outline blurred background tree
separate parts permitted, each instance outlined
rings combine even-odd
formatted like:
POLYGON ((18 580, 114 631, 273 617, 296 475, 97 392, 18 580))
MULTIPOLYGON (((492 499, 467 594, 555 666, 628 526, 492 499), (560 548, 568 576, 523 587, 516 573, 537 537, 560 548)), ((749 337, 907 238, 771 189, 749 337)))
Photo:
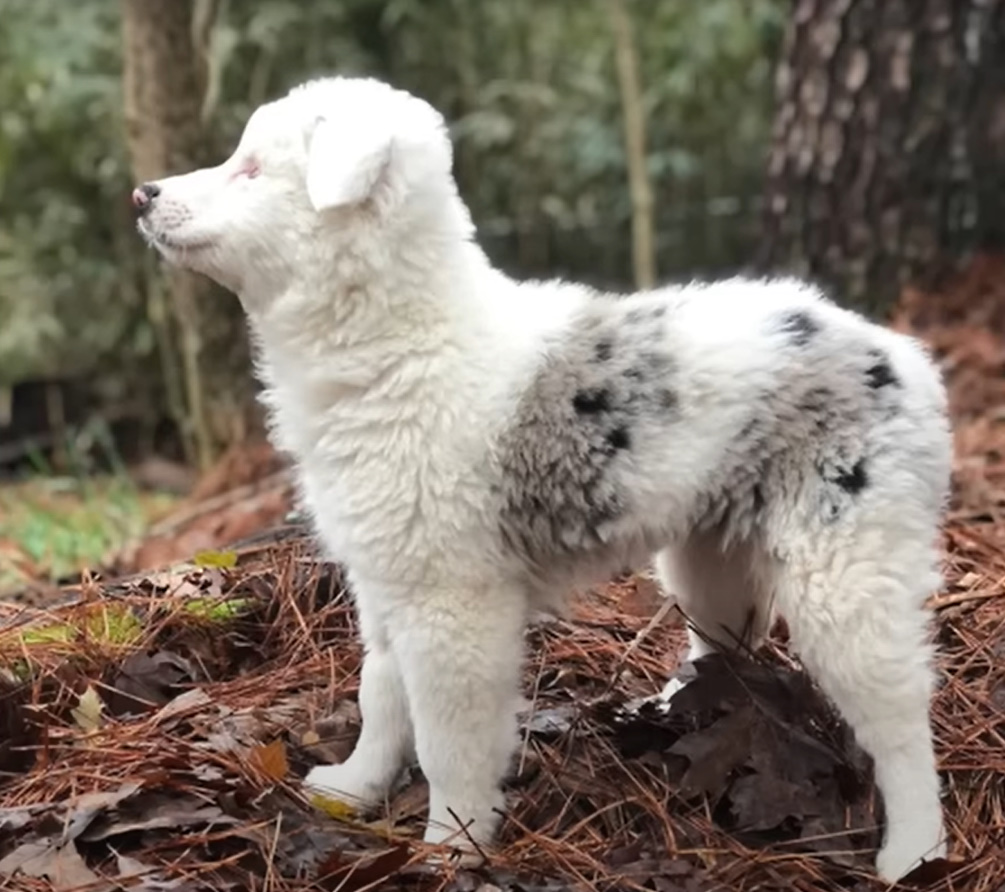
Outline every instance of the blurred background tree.
MULTIPOLYGON (((219 0, 177 0, 167 3, 144 0, 121 0, 125 129, 134 182, 140 183, 215 163, 207 126, 214 110, 208 90, 212 68, 212 40, 220 6, 219 0)), ((157 276, 146 277, 150 324, 159 337, 162 379, 170 413, 178 428, 186 459, 205 471, 213 461, 217 446, 241 439, 250 392, 247 379, 249 352, 238 301, 206 278, 173 267, 164 270, 171 313, 166 312, 157 276)))

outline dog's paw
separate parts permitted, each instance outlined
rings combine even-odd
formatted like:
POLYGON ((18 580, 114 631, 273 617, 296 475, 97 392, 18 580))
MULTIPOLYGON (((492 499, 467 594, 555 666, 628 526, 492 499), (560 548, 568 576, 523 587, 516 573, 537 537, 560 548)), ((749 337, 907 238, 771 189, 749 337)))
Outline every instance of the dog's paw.
POLYGON ((674 674, 668 681, 660 693, 649 698, 651 702, 664 705, 669 703, 675 696, 697 677, 697 672, 692 662, 683 662, 674 674))
POLYGON ((484 866, 488 861, 488 856, 486 852, 475 849, 469 845, 464 847, 458 843, 457 845, 444 845, 426 856, 425 863, 434 868, 469 869, 477 869, 484 866))
POLYGON ((487 862, 495 840, 495 834, 504 805, 502 793, 495 791, 482 803, 467 803, 468 807, 459 810, 449 809, 444 813, 432 802, 429 820, 424 835, 424 843, 438 849, 431 857, 441 865, 448 864, 458 868, 475 868, 487 862))
POLYGON ((437 848, 426 857, 426 863, 440 867, 475 869, 487 863, 490 841, 474 838, 468 833, 456 827, 452 828, 428 825, 424 837, 424 842, 437 848))
POLYGON ((378 806, 383 799, 386 791, 365 780, 349 763, 334 765, 323 765, 313 768, 304 779, 303 786, 312 797, 319 796, 326 800, 345 805, 350 812, 367 812, 378 806))
POLYGON ((659 694, 653 699, 663 703, 667 703, 686 686, 687 681, 673 676, 666 684, 659 694))
POLYGON ((918 841, 912 834, 897 840, 891 840, 879 851, 876 862, 877 874, 886 882, 896 882, 921 864, 922 860, 928 861, 946 857, 946 843, 941 843, 923 852, 919 852, 918 841))

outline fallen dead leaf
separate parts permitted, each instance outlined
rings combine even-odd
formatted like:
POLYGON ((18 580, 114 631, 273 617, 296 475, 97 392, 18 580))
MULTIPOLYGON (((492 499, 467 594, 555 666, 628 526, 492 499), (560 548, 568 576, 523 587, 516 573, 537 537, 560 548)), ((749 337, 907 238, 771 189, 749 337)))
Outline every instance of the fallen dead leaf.
POLYGON ((24 843, 0 861, 0 876, 13 877, 19 874, 31 877, 48 879, 54 890, 69 890, 88 885, 95 892, 109 888, 108 884, 100 884, 100 879, 84 862, 73 842, 60 843, 56 837, 49 837, 40 840, 24 843))
POLYGON ((361 718, 358 703, 351 699, 343 699, 337 703, 333 711, 300 731, 303 745, 309 749, 309 755, 318 762, 329 764, 337 764, 348 758, 354 746, 360 730, 361 718))
POLYGON ((348 803, 318 794, 312 794, 310 797, 311 804, 333 819, 340 821, 352 821, 356 815, 356 810, 348 803))
POLYGON ((751 729, 754 707, 748 705, 722 718, 704 730, 685 735, 670 748, 669 753, 686 757, 690 764, 680 783, 682 793, 687 796, 698 794, 706 795, 713 801, 717 800, 729 784, 731 775, 750 755, 751 729))
POLYGON ((206 805, 202 800, 189 796, 169 796, 165 794, 155 793, 136 799, 116 815, 102 815, 89 826, 79 837, 82 841, 93 842, 141 830, 168 829, 206 825, 231 825, 237 823, 236 819, 224 814, 220 808, 214 805, 206 805))
POLYGON ((176 696, 178 686, 193 683, 196 679, 196 671, 190 661, 171 651, 163 650, 151 654, 141 651, 131 654, 123 661, 110 685, 111 690, 106 694, 109 712, 119 717, 165 705, 176 696))
POLYGON ((83 794, 70 801, 67 817, 63 820, 63 841, 75 839, 90 826, 100 813, 112 810, 138 793, 141 788, 141 784, 132 782, 121 785, 117 790, 83 794))
POLYGON ((535 710, 528 715, 522 716, 521 729, 532 735, 539 737, 553 737, 560 736, 569 732, 579 714, 578 708, 572 705, 567 705, 560 707, 535 710))
POLYGON ((804 787, 775 777, 758 774, 751 774, 740 778, 733 784, 730 793, 730 809, 737 823, 736 830, 741 831, 766 831, 775 829, 791 818, 803 818, 812 813, 812 803, 807 810, 807 797, 804 787))
POLYGON ((627 719, 616 733, 621 751, 635 759, 647 752, 662 753, 671 778, 679 777, 678 790, 685 798, 706 797, 717 822, 752 846, 783 842, 851 864, 854 859, 840 854, 869 841, 875 826, 867 807, 867 785, 860 782, 862 752, 852 745, 845 727, 842 744, 837 746, 839 724, 831 707, 799 672, 758 662, 719 655, 697 661, 684 675, 692 680, 667 705, 649 701, 624 708, 627 719), (854 847, 849 841, 849 832, 859 840, 854 847), (677 763, 686 759, 686 769, 677 763))
POLYGON ((320 866, 316 883, 326 889, 341 892, 356 892, 360 890, 374 888, 379 883, 397 872, 408 863, 410 858, 408 845, 400 845, 374 856, 349 861, 340 853, 333 854, 320 866))
POLYGON ((17 830, 29 825, 37 816, 51 810, 51 806, 47 804, 36 804, 31 806, 13 807, 0 809, 0 830, 12 831, 17 830))
POLYGON ((142 890, 142 892, 181 892, 190 887, 183 878, 166 879, 160 869, 143 863, 137 859, 116 852, 116 864, 118 871, 118 879, 135 881, 140 879, 140 884, 133 882, 126 884, 126 888, 142 890))
POLYGON ((249 761, 268 778, 274 781, 281 781, 289 774, 289 764, 284 743, 278 739, 266 745, 252 748, 249 755, 249 761))
POLYGON ((195 688, 177 696, 158 711, 154 718, 154 724, 166 724, 173 720, 185 715, 196 712, 213 703, 213 699, 200 688, 195 688))
POLYGON ((79 698, 78 705, 71 710, 71 715, 78 726, 87 734, 93 734, 102 727, 102 712, 104 704, 94 687, 89 685, 79 698))
POLYGON ((131 878, 150 873, 155 869, 132 857, 116 853, 116 860, 120 878, 131 878))
POLYGON ((194 557, 194 563, 201 568, 228 569, 234 568, 237 564, 237 554, 233 551, 229 551, 204 550, 196 553, 194 557))
POLYGON ((967 862, 960 859, 936 858, 922 863, 911 871, 899 881, 901 885, 922 889, 931 887, 946 880, 958 871, 965 870, 968 866, 967 862))

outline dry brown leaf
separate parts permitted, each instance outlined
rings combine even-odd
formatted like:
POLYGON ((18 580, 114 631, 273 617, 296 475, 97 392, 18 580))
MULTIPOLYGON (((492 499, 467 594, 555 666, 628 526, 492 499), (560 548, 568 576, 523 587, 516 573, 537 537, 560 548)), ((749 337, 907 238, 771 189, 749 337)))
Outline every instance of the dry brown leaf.
POLYGON ((54 836, 40 840, 24 843, 0 862, 0 876, 13 877, 19 874, 37 878, 46 877, 56 892, 88 886, 95 892, 110 888, 107 884, 101 884, 100 879, 84 862, 73 843, 59 844, 54 836))
POLYGON ((269 744, 252 748, 249 758, 253 765, 268 778, 277 782, 283 780, 289 772, 289 764, 285 745, 282 740, 277 739, 269 744))
POLYGON ((100 791, 83 794, 71 800, 62 835, 64 840, 75 839, 89 827, 100 814, 113 809, 139 792, 141 788, 140 783, 131 782, 122 785, 115 791, 100 791))
POLYGON ((409 862, 409 850, 407 845, 400 845, 374 856, 350 861, 337 852, 319 867, 317 884, 324 888, 341 892, 356 892, 360 890, 372 888, 404 867, 409 862))
POLYGON ((205 804, 194 797, 170 797, 159 794, 149 794, 129 804, 129 808, 113 816, 103 816, 84 831, 79 838, 87 842, 94 842, 142 830, 169 829, 206 825, 231 825, 237 823, 236 819, 224 814, 218 806, 205 804))
POLYGON ((154 724, 163 724, 182 715, 197 711, 209 705, 213 702, 212 698, 201 689, 195 688, 177 696, 158 711, 154 718, 154 724))
POLYGON ((163 650, 150 654, 140 650, 131 654, 124 660, 111 684, 112 690, 106 694, 109 711, 112 715, 120 716, 131 713, 147 711, 152 707, 159 707, 169 703, 176 694, 178 685, 186 685, 196 680, 196 671, 191 662, 170 651, 163 650))
POLYGON ((102 712, 104 704, 94 687, 89 685, 79 698, 78 705, 71 710, 71 715, 78 726, 87 734, 93 734, 102 727, 102 712))

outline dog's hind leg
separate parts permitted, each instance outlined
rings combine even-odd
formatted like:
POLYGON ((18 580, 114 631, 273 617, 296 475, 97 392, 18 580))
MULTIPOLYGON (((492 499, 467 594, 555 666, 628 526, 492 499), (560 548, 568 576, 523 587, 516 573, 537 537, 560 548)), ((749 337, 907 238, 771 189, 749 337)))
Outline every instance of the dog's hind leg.
POLYGON ((401 667, 415 730, 418 760, 430 787, 429 819, 425 842, 450 845, 462 851, 464 863, 479 860, 479 850, 492 841, 505 802, 501 787, 517 742, 516 706, 519 690, 527 600, 519 590, 488 590, 454 590, 415 596, 395 614, 392 645, 401 667))
MULTIPOLYGON (((687 619, 690 647, 686 658, 692 661, 718 650, 755 650, 761 644, 769 629, 772 615, 772 595, 769 568, 762 550, 750 541, 733 542, 726 546, 718 530, 693 533, 688 539, 657 554, 654 560, 655 574, 665 594, 674 598, 687 619)), ((683 685, 678 679, 671 679, 660 695, 668 700, 683 685)))
POLYGON ((414 756, 414 740, 405 691, 400 669, 383 624, 360 602, 359 610, 361 630, 365 651, 361 673, 359 700, 362 722, 360 737, 350 757, 343 764, 318 766, 311 770, 304 783, 310 790, 365 810, 380 804, 406 764, 414 756))
POLYGON ((934 548, 923 542, 928 530, 909 529, 894 520, 884 527, 875 521, 867 528, 845 528, 842 535, 806 536, 788 555, 777 585, 779 610, 788 622, 793 645, 810 674, 838 708, 855 733, 857 741, 874 760, 875 779, 885 805, 886 835, 877 859, 877 872, 886 880, 896 880, 922 860, 945 855, 939 783, 929 718, 930 701, 934 685, 924 600, 939 584, 934 548))

